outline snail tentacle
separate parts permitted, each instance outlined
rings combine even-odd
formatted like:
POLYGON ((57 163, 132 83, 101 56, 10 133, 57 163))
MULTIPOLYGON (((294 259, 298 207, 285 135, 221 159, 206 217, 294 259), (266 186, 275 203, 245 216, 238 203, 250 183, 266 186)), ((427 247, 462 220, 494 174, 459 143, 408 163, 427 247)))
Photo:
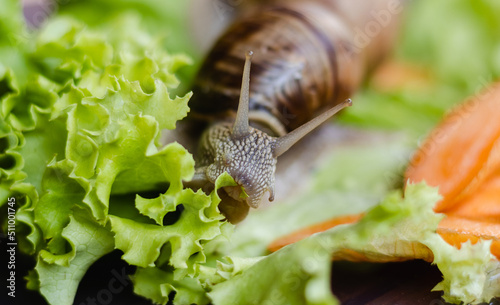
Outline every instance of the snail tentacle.
POLYGON ((246 57, 242 81, 241 91, 236 119, 233 128, 232 135, 236 138, 240 138, 246 136, 249 132, 249 102, 250 80, 250 72, 251 60, 253 53, 251 50, 246 53, 246 57))
POLYGON ((330 118, 335 114, 341 110, 347 107, 352 106, 352 99, 346 99, 345 101, 335 106, 291 132, 277 139, 275 143, 273 152, 276 157, 280 156, 306 135, 330 118))

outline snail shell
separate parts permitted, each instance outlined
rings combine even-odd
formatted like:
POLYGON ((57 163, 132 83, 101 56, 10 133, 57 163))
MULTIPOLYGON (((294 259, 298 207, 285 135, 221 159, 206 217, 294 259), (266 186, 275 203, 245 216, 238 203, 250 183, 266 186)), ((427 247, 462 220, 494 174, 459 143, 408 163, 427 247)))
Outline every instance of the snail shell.
POLYGON ((220 119, 233 115, 237 112, 241 83, 242 69, 245 59, 245 51, 253 50, 249 108, 251 121, 258 123, 272 130, 275 135, 282 135, 286 132, 294 129, 313 118, 316 114, 341 102, 353 94, 360 84, 367 71, 387 53, 394 37, 397 15, 392 15, 389 9, 390 3, 395 0, 373 1, 347 0, 331 1, 272 1, 270 5, 257 6, 252 12, 237 19, 219 39, 208 54, 199 72, 193 87, 194 95, 189 105, 197 118, 220 119), (377 21, 377 16, 385 16, 383 25, 377 21))

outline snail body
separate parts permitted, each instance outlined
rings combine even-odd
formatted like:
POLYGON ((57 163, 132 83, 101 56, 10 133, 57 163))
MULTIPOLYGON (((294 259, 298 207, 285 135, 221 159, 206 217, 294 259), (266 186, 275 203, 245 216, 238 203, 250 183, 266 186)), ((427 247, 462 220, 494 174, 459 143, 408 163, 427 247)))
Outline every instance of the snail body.
POLYGON ((362 26, 374 18, 370 12, 387 5, 391 0, 366 1, 322 0, 316 1, 274 1, 260 6, 238 19, 215 44, 203 64, 193 86, 194 95, 190 103, 194 118, 210 119, 212 123, 202 135, 199 146, 195 179, 213 184, 218 176, 227 171, 243 189, 248 197, 242 196, 237 189, 226 190, 231 205, 257 207, 265 192, 270 192, 270 200, 274 199, 274 173, 278 157, 309 132, 341 109, 352 104, 348 98, 359 86, 366 73, 389 49, 387 41, 392 40, 394 27, 388 24, 365 48, 360 48, 355 39, 356 26, 362 26), (365 8, 360 11, 357 6, 365 3, 365 8), (250 58, 252 58, 252 73, 250 73, 250 58), (244 62, 243 77, 241 73, 244 62))

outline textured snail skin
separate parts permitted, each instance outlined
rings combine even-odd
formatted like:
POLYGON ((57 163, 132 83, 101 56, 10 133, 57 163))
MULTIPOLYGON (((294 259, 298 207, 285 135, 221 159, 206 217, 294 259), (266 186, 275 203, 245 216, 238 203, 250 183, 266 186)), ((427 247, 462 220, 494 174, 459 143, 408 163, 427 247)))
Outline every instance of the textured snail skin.
MULTIPOLYGON (((250 132, 246 135, 242 137, 234 137, 232 134, 232 124, 225 123, 214 125, 206 131, 202 137, 200 146, 204 148, 200 153, 199 165, 206 168, 205 172, 207 177, 210 182, 214 183, 218 176, 226 172, 230 174, 238 185, 242 186, 248 196, 245 200, 251 208, 257 208, 265 192, 270 191, 270 196, 269 200, 272 201, 274 196, 274 177, 277 161, 277 157, 273 155, 274 138, 257 129, 250 127, 250 132)), ((236 199, 240 198, 239 194, 235 194, 236 199)))

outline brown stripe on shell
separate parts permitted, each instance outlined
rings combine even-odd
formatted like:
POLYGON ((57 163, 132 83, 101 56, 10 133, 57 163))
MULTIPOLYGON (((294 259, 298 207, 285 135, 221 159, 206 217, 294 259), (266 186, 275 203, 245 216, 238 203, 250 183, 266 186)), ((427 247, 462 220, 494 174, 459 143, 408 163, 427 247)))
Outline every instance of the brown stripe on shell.
MULTIPOLYGON (((352 31, 341 16, 337 16, 335 6, 324 2, 304 1, 294 1, 281 5, 268 6, 249 15, 238 19, 216 43, 201 68, 193 87, 194 94, 190 106, 193 112, 214 116, 237 110, 245 52, 250 50, 254 52, 250 83, 250 112, 265 111, 276 117, 288 131, 292 130, 313 118, 322 108, 329 108, 349 97, 360 84, 365 64, 361 55, 348 51, 353 44, 352 31)), ((369 20, 359 20, 360 25, 369 20)))
POLYGON ((320 42, 324 48, 324 50, 328 56, 329 62, 329 66, 332 68, 331 71, 333 75, 333 82, 331 87, 330 87, 333 92, 333 99, 336 100, 338 96, 338 92, 336 89, 338 85, 338 73, 337 54, 336 50, 334 46, 334 42, 319 28, 310 21, 308 17, 296 10, 281 6, 272 9, 276 11, 296 18, 302 22, 320 42))

